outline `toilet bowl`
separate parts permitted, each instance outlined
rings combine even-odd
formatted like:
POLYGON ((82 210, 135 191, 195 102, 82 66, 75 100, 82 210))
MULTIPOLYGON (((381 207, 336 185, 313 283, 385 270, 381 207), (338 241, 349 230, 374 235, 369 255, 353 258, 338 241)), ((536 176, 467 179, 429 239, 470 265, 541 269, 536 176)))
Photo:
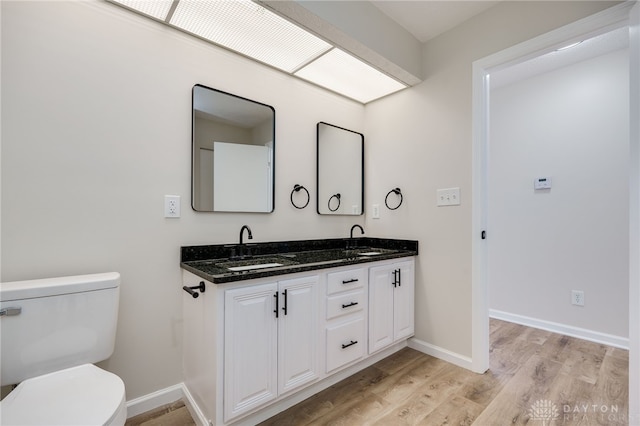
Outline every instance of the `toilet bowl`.
POLYGON ((19 384, 0 404, 0 424, 8 426, 20 425, 47 426, 87 426, 91 425, 110 426, 120 426, 125 424, 126 414, 125 387, 120 378, 91 364, 85 364, 26 380, 19 384))
POLYGON ((110 358, 114 348, 119 296, 120 274, 109 273, 5 283, 0 286, 1 352, 0 385, 17 385, 0 403, 0 426, 124 426, 127 417, 124 382, 117 376, 92 364, 110 358))

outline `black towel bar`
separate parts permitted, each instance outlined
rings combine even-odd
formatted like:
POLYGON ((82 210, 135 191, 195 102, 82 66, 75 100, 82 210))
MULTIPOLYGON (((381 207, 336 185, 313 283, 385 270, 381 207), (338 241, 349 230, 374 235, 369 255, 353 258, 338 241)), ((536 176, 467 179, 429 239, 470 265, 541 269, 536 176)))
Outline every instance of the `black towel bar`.
POLYGON ((194 290, 198 290, 202 293, 206 292, 205 291, 205 282, 203 281, 202 280, 198 286, 190 286, 192 287, 187 286, 183 286, 183 290, 192 295, 193 298, 198 298, 200 293, 194 290))

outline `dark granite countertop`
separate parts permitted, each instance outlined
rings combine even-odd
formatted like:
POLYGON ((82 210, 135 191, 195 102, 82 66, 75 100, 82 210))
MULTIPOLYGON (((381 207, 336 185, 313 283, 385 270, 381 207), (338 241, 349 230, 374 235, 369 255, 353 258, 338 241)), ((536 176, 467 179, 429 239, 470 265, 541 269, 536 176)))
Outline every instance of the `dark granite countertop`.
POLYGON ((181 247, 181 267, 213 283, 226 283, 295 273, 348 265, 352 265, 418 255, 418 241, 361 237, 352 239, 332 239, 291 241, 245 244, 240 249, 238 244, 191 246, 181 247), (240 252, 244 254, 251 253, 241 258, 235 256, 240 252))

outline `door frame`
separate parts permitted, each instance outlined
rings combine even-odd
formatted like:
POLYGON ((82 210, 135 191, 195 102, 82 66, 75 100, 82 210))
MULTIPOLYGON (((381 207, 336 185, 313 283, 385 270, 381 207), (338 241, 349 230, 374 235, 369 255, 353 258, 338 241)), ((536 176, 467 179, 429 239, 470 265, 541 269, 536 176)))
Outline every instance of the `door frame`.
MULTIPOLYGON (((487 229, 488 205, 488 187, 487 178, 489 163, 489 107, 490 73, 533 58, 554 50, 569 42, 579 41, 624 26, 629 26, 629 17, 635 2, 625 2, 583 19, 473 62, 472 71, 472 236, 472 371, 484 373, 489 367, 489 303, 487 265, 488 247, 482 236, 485 231, 488 239, 492 231, 487 229)), ((630 401, 629 414, 636 416, 640 414, 640 382, 637 373, 640 369, 640 355, 635 354, 640 347, 640 322, 637 314, 640 310, 640 273, 636 266, 640 244, 640 232, 632 232, 640 229, 640 210, 635 208, 640 196, 633 193, 633 188, 639 189, 635 183, 640 177, 640 141, 639 132, 634 132, 634 117, 632 100, 630 143, 631 147, 630 198, 630 320, 629 336, 631 349, 629 375, 630 401)), ((636 98, 636 116, 640 106, 636 98)), ((636 15, 640 5, 636 4, 634 9, 636 15)), ((637 87, 632 94, 638 95, 637 87)))
POLYGON ((640 422, 640 367, 640 3, 636 1, 629 14, 629 26, 630 98, 630 186, 629 190, 630 196, 629 202, 630 206, 629 255, 630 264, 629 275, 630 284, 629 289, 629 347, 629 424, 640 422))

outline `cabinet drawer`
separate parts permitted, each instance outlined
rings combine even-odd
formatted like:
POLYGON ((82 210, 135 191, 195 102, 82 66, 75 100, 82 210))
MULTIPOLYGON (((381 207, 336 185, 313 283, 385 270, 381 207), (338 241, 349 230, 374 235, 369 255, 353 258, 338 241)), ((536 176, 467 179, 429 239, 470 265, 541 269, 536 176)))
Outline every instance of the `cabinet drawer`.
POLYGON ((363 310, 365 303, 364 290, 358 290, 360 291, 351 292, 328 297, 327 302, 327 320, 344 315, 363 310))
POLYGON ((331 294, 347 290, 363 287, 367 276, 365 268, 360 268, 341 272, 329 273, 327 276, 327 294, 331 294))
POLYGON ((356 320, 333 327, 327 327, 327 341, 326 372, 328 373, 338 368, 363 357, 365 353, 366 342, 365 337, 364 319, 361 318, 356 320))

